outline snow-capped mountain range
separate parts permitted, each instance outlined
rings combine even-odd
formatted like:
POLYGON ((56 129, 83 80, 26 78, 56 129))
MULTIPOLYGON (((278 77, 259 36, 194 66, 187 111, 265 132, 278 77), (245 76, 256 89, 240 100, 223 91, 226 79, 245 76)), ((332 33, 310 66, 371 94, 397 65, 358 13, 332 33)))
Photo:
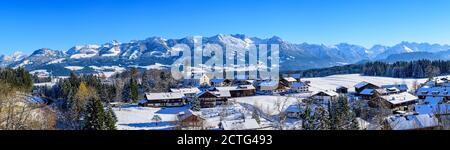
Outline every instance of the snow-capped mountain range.
MULTIPOLYGON (((97 68, 109 68, 111 72, 115 70, 110 68, 124 68, 131 67, 151 68, 166 67, 178 58, 176 57, 171 57, 169 52, 174 51, 173 47, 177 44, 186 44, 193 47, 194 43, 194 39, 192 36, 179 39, 165 39, 161 37, 155 37, 123 43, 116 41, 99 45, 85 45, 75 46, 65 51, 43 48, 35 51, 28 56, 18 52, 10 56, 0 55, 0 66, 5 67, 24 67, 30 70, 40 70, 44 69, 57 74, 66 74, 71 71, 87 72, 104 71, 97 68)), ((344 43, 331 46, 305 43, 297 44, 286 41, 276 36, 265 39, 254 37, 250 37, 242 34, 228 35, 219 34, 211 37, 203 37, 203 44, 218 44, 224 46, 245 47, 251 44, 280 44, 280 60, 281 70, 296 70, 326 67, 349 64, 367 61, 379 60, 391 62, 399 60, 432 59, 442 59, 446 60, 450 59, 450 46, 437 44, 419 43, 402 42, 392 47, 380 45, 376 45, 371 48, 366 48, 361 46, 344 43)))

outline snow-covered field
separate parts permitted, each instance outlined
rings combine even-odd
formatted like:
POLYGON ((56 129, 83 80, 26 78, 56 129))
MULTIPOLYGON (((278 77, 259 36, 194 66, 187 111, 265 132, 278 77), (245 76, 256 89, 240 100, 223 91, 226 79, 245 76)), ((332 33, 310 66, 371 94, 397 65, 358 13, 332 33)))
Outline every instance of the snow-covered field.
MULTIPOLYGON (((118 118, 117 127, 120 130, 169 130, 174 128, 176 124, 177 119, 177 115, 181 112, 188 110, 190 106, 179 107, 169 108, 159 108, 141 107, 134 105, 127 106, 123 106, 119 108, 112 108, 118 118), (154 115, 159 115, 162 120, 158 122, 156 122, 152 119, 154 115)), ((223 120, 231 121, 232 120, 239 120, 243 118, 251 119, 252 115, 252 111, 235 102, 234 104, 219 106, 212 108, 205 108, 201 109, 201 115, 206 119, 204 127, 208 129, 218 129, 220 121, 223 120)), ((261 117, 261 127, 269 127, 272 123, 261 117)))
POLYGON ((177 119, 178 113, 189 109, 189 107, 167 108, 163 109, 159 108, 141 107, 134 105, 127 106, 123 106, 119 108, 112 108, 118 118, 117 127, 120 130, 159 130, 170 129, 174 127, 175 123, 174 123, 177 119), (154 115, 159 115, 162 120, 158 122, 153 121, 152 119, 154 115))
POLYGON ((239 103, 242 103, 251 105, 258 108, 259 109, 266 114, 271 115, 276 115, 285 110, 288 106, 300 101, 300 99, 294 97, 276 96, 265 95, 263 96, 256 96, 246 97, 234 98, 229 101, 234 101, 234 100, 239 103))
POLYGON ((67 67, 63 67, 72 71, 82 70, 84 67, 82 66, 65 66, 67 67))
MULTIPOLYGON (((229 100, 230 105, 224 106, 220 106, 213 108, 207 108, 201 109, 202 117, 206 118, 206 123, 205 127, 212 129, 216 129, 221 120, 236 120, 244 118, 251 118, 253 110, 253 108, 258 108, 263 114, 260 125, 264 127, 269 127, 273 124, 268 120, 272 120, 271 116, 275 116, 286 109, 289 106, 301 100, 306 95, 299 94, 295 94, 292 96, 274 96, 268 95, 233 98, 229 100)), ((172 129, 175 125, 178 113, 189 109, 189 106, 174 108, 157 108, 139 107, 135 105, 130 105, 119 108, 113 108, 118 118, 117 128, 121 130, 157 130, 172 129), (158 115, 163 119, 159 122, 154 122, 152 119, 154 115, 158 115)), ((406 79, 383 77, 378 77, 362 76, 358 74, 349 74, 347 75, 335 75, 326 77, 314 78, 307 78, 303 79, 311 81, 311 91, 330 90, 335 90, 336 87, 341 86, 347 87, 350 91, 354 90, 353 86, 358 83, 364 81, 379 85, 396 84, 407 84, 410 88, 415 81, 422 83, 428 79, 406 79)), ((302 123, 297 120, 291 120, 287 122, 288 128, 296 128, 302 123)))
POLYGON ((311 81, 311 86, 310 90, 312 91, 329 90, 334 90, 339 86, 343 86, 349 88, 350 91, 354 91, 354 90, 353 86, 358 83, 364 81, 372 83, 377 85, 396 84, 403 84, 403 83, 408 85, 408 87, 412 87, 414 81, 417 81, 418 83, 422 83, 426 81, 428 79, 406 79, 398 78, 382 77, 362 76, 358 74, 347 74, 345 75, 336 75, 324 77, 312 78, 305 78, 302 80, 307 80, 311 81))

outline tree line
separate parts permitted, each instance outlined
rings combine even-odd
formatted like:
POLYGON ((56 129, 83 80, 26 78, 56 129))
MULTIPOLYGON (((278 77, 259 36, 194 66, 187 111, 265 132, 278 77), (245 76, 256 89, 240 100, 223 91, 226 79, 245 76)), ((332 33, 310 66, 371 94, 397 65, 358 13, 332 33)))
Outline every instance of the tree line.
POLYGON ((429 60, 419 60, 415 61, 411 61, 407 62, 403 61, 393 63, 381 62, 383 61, 368 62, 364 64, 355 64, 326 68, 314 69, 298 71, 289 71, 285 73, 297 73, 304 77, 321 77, 339 74, 360 74, 368 76, 381 76, 385 77, 406 78, 426 78, 433 77, 441 75, 446 75, 450 74, 450 61, 438 60, 433 61, 429 60))

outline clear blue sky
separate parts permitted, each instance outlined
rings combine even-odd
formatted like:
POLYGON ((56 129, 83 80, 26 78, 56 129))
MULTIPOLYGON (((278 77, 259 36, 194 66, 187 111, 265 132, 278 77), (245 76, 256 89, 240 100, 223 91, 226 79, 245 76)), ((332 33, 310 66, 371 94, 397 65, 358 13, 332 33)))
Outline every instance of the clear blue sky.
POLYGON ((115 39, 125 43, 134 39, 144 39, 151 36, 160 36, 168 38, 180 38, 190 35, 198 35, 209 36, 221 33, 227 34, 242 33, 250 36, 269 37, 276 35, 294 43, 336 44, 342 42, 346 42, 370 47, 374 44, 392 45, 403 41, 441 43, 450 44, 450 1, 446 0, 0 0, 0 53, 9 54, 13 51, 19 50, 29 53, 36 49, 46 47, 65 51, 74 45, 83 44, 101 44, 115 39))

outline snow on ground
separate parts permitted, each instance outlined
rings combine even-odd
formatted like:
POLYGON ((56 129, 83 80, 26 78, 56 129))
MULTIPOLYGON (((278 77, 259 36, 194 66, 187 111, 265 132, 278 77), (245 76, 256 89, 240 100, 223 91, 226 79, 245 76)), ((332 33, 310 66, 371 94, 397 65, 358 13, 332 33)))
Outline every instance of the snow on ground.
POLYGON ((166 65, 158 63, 153 64, 155 65, 143 66, 138 66, 136 67, 142 68, 148 70, 152 69, 156 69, 160 70, 163 69, 170 68, 170 65, 166 65))
POLYGON ((97 74, 99 75, 103 75, 108 78, 118 73, 121 73, 125 71, 126 69, 127 68, 116 66, 88 66, 91 68, 100 73, 97 74))
POLYGON ((264 113, 270 115, 276 115, 283 111, 290 105, 295 103, 299 101, 300 99, 293 97, 279 96, 275 96, 266 95, 262 96, 258 96, 244 97, 234 98, 229 101, 231 101, 235 100, 237 102, 247 104, 254 106, 258 108, 264 113))
POLYGON ((65 66, 67 67, 63 67, 72 71, 82 70, 84 67, 80 66, 65 66))
POLYGON ((85 58, 89 58, 97 56, 97 53, 92 53, 94 54, 75 54, 69 57, 72 59, 78 59, 85 58))
MULTIPOLYGON (((181 112, 188 110, 190 107, 189 105, 182 107, 158 108, 145 107, 141 107, 136 105, 129 105, 116 108, 112 108, 118 118, 117 127, 120 130, 169 130, 174 128, 176 124, 177 119, 177 115, 181 112), (159 123, 152 120, 154 115, 159 115, 162 119, 159 123)), ((223 120, 231 121, 232 120, 242 120, 244 116, 247 119, 251 119, 252 115, 252 110, 249 110, 241 105, 237 103, 232 103, 234 104, 218 106, 213 108, 205 108, 201 109, 201 114, 206 120, 204 126, 208 129, 219 129, 219 123, 223 120)), ((260 117, 262 127, 270 127, 272 123, 260 117)))
POLYGON ((56 59, 51 61, 47 63, 48 65, 52 64, 56 64, 61 63, 66 59, 64 58, 59 58, 61 59, 56 59))
POLYGON ((313 91, 334 90, 339 86, 343 86, 349 88, 349 91, 354 91, 354 87, 353 86, 358 83, 364 81, 372 83, 381 86, 379 85, 394 84, 403 84, 403 83, 407 84, 409 88, 411 88, 413 84, 414 81, 417 81, 419 84, 424 82, 428 79, 412 79, 408 78, 406 79, 400 78, 380 77, 366 76, 362 76, 358 74, 347 74, 343 75, 336 75, 324 77, 310 78, 305 78, 302 80, 306 80, 311 81, 311 86, 310 90, 313 91))
POLYGON ((112 108, 118 118, 117 127, 120 130, 165 130, 173 128, 177 119, 177 115, 181 112, 190 108, 187 106, 183 107, 165 108, 164 109, 160 108, 142 107, 135 105, 131 105, 127 106, 123 106, 118 108, 112 108), (152 120, 154 115, 159 115, 162 119, 159 123, 152 120))
POLYGON ((54 82, 44 82, 42 83, 33 83, 33 86, 38 87, 52 87, 57 84, 54 82))

